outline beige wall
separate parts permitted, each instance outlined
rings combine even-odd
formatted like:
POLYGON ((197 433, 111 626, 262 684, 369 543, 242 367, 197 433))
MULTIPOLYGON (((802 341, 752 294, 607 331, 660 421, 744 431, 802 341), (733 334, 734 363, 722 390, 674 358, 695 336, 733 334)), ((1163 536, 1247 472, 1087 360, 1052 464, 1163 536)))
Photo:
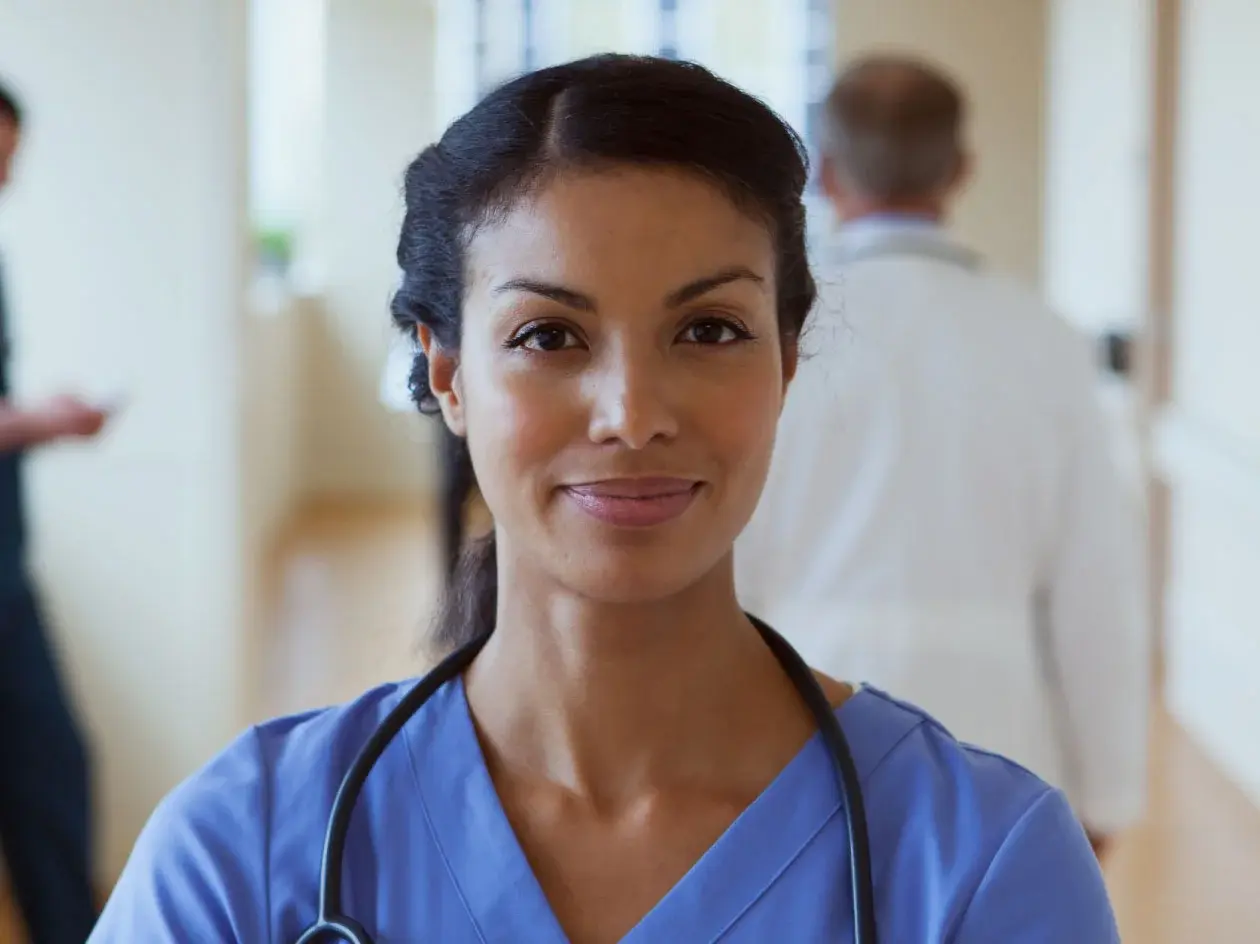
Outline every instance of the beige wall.
POLYGON ((1260 35, 1260 7, 1248 0, 1195 0, 1182 3, 1179 121, 1176 163, 1173 404, 1158 433, 1160 456, 1173 491, 1172 556, 1170 577, 1168 678, 1170 701, 1178 717, 1260 803, 1260 704, 1254 695, 1260 676, 1260 415, 1260 319, 1255 312, 1255 225, 1260 216, 1260 195, 1252 184, 1260 158, 1260 114, 1250 90, 1260 82, 1255 36, 1260 35))
POLYGON ((316 496, 383 497, 421 494, 429 484, 431 425, 417 416, 388 413, 378 401, 380 377, 393 334, 388 305, 398 277, 394 254, 403 212, 402 186, 405 167, 434 137, 433 12, 429 5, 406 0, 330 0, 327 28, 324 203, 320 245, 323 317, 308 319, 304 341, 309 432, 303 480, 308 493, 316 496))
POLYGON ((1041 262, 1045 48, 1047 12, 1044 0, 835 0, 838 63, 872 48, 894 48, 926 54, 959 76, 971 95, 974 119, 972 136, 978 160, 976 179, 958 209, 956 230, 997 265, 1033 281, 1039 277, 1041 262))
POLYGON ((49 449, 30 462, 35 564, 74 691, 94 744, 103 878, 114 876, 158 797, 225 743, 240 727, 241 575, 241 405, 239 385, 245 216, 244 0, 189 0, 175 5, 129 0, 84 5, 76 0, 0 0, 0 62, 26 95, 31 113, 29 136, 12 199, 0 207, 0 233, 10 272, 20 396, 31 397, 76 387, 92 394, 120 387, 131 401, 100 443, 49 449))
POLYGON ((243 563, 246 600, 251 604, 247 626, 252 630, 261 614, 251 607, 259 598, 266 560, 277 535, 287 524, 305 495, 307 432, 310 425, 306 339, 323 316, 317 300, 283 295, 273 298, 255 297, 247 307, 241 346, 241 399, 248 407, 243 414, 242 473, 243 545, 249 557, 243 563))

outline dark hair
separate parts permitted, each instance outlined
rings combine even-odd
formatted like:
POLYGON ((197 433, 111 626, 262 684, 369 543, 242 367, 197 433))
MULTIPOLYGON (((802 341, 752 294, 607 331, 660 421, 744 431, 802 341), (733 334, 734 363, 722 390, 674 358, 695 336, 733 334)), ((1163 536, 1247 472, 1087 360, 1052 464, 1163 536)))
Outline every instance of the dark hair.
POLYGON ((15 94, 1 82, 0 85, 0 117, 11 121, 16 127, 21 127, 23 123, 23 109, 15 94))
MULTIPOLYGON (((391 306, 395 325, 413 337, 419 324, 427 327, 440 347, 455 352, 460 346, 466 248, 477 227, 503 213, 557 172, 629 164, 679 168, 709 179, 769 227, 776 244, 778 318, 784 336, 797 338, 815 299, 815 287, 806 259, 804 210, 801 198, 808 176, 804 147, 795 132, 764 104, 698 65, 649 57, 601 55, 526 74, 499 87, 449 127, 439 142, 423 151, 408 168, 405 179, 406 211, 396 256, 404 278, 391 306)), ((494 629, 497 577, 493 536, 473 543, 461 553, 463 510, 475 482, 464 441, 443 433, 443 520, 450 574, 433 641, 441 650, 456 647, 494 629)), ((428 360, 419 352, 410 375, 410 390, 421 412, 435 414, 439 406, 429 386, 428 360)))
POLYGON ((961 137, 966 105, 960 88, 940 70, 912 58, 894 55, 877 55, 858 60, 839 77, 826 101, 823 149, 844 176, 867 197, 889 201, 918 199, 951 182, 962 163, 961 137))

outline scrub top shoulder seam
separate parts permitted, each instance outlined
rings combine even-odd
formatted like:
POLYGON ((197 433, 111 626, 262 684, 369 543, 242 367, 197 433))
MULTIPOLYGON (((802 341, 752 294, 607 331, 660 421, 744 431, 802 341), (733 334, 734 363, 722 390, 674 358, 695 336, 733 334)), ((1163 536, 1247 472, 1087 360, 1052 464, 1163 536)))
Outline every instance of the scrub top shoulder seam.
MULTIPOLYGON (((1037 774, 1022 764, 1005 755, 990 750, 966 741, 962 741, 955 738, 955 742, 962 752, 968 755, 992 759, 1036 780, 1042 780, 1037 774)), ((1040 799, 1042 795, 1038 794, 1036 800, 1040 799)))
POLYGON ((1005 755, 967 741, 958 739, 944 724, 915 706, 902 701, 878 689, 866 685, 863 690, 871 693, 885 701, 914 715, 918 720, 904 734, 893 742, 885 753, 862 780, 866 782, 906 738, 923 726, 927 726, 955 745, 961 753, 970 757, 981 757, 995 760, 1036 780, 1041 779, 1038 775, 1023 764, 1005 755))
POLYGON ((860 775, 860 780, 864 786, 870 782, 880 769, 905 741, 917 732, 924 726, 932 723, 930 719, 878 691, 865 689, 873 696, 887 703, 916 715, 916 721, 890 743, 865 773, 860 775))

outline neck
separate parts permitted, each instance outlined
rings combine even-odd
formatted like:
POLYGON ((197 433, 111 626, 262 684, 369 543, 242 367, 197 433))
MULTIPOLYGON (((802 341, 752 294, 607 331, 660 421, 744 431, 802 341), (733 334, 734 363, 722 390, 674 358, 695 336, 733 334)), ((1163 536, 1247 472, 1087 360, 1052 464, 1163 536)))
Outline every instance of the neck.
POLYGON ((669 783, 704 781, 720 770, 725 778, 761 777, 767 753, 785 741, 803 742, 813 726, 776 661, 736 602, 729 559, 705 579, 672 598, 640 604, 602 604, 555 588, 538 590, 539 582, 525 578, 504 556, 496 632, 465 678, 468 698, 493 765, 515 776, 544 779, 604 806, 616 806, 669 783))

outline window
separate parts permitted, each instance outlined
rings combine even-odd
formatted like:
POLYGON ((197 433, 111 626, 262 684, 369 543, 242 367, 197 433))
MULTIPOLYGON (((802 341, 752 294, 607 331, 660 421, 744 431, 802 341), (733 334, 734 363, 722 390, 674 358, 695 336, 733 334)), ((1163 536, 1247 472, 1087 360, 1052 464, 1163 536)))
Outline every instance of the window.
POLYGON ((679 59, 678 7, 681 0, 658 0, 658 26, 659 30, 658 55, 667 59, 679 59))
POLYGON ((439 126, 445 126, 496 85, 523 72, 602 50, 625 50, 700 62, 767 101, 800 132, 812 152, 816 152, 824 103, 831 79, 832 18, 830 0, 623 0, 615 5, 608 0, 434 0, 439 15, 438 46, 439 126), (619 7, 619 15, 601 14, 602 4, 619 7))
POLYGON ((566 21, 571 15, 567 0, 474 0, 472 27, 475 35, 473 42, 477 97, 482 97, 499 84, 517 75, 543 67, 565 58, 564 48, 567 41, 566 21))
POLYGON ((523 71, 528 72, 538 68, 538 53, 536 39, 536 32, 537 28, 535 4, 534 0, 521 0, 521 35, 522 45, 521 58, 523 71))
POLYGON ((804 6, 802 43, 803 53, 801 79, 803 95, 802 125, 799 129, 809 153, 811 164, 811 177, 805 196, 810 234, 823 234, 835 226, 834 209, 822 190, 819 169, 826 103, 833 79, 832 54, 835 27, 831 9, 831 0, 797 0, 804 6))
POLYGON ((488 44, 489 40, 487 22, 487 8, 488 0, 474 0, 474 67, 476 94, 478 99, 484 96, 489 89, 488 72, 488 44))
POLYGON ((831 66, 832 33, 833 27, 829 0, 803 0, 806 4, 804 47, 804 76, 805 100, 803 136, 812 153, 816 153, 820 140, 823 112, 832 79, 831 66))
POLYGON ((249 206, 253 235, 254 262, 258 275, 290 285, 316 281, 313 232, 317 227, 323 183, 320 177, 321 162, 308 159, 322 150, 324 97, 325 19, 323 6, 303 0, 253 0, 249 7, 249 206))

